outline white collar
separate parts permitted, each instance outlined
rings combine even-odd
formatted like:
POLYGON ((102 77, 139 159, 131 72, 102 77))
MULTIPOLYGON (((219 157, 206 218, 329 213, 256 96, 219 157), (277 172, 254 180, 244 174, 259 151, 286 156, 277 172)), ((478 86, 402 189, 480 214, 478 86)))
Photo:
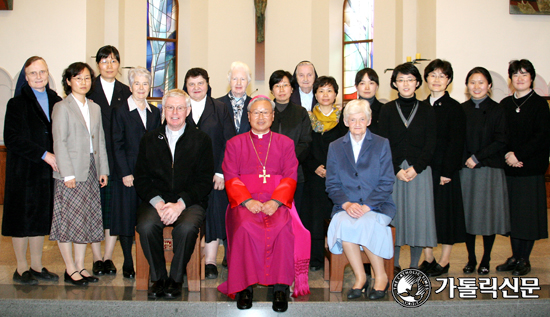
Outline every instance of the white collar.
POLYGON ((114 87, 116 80, 111 81, 113 82, 108 82, 105 80, 100 76, 100 80, 102 85, 102 87, 109 86, 114 87))
POLYGON ((85 98, 85 102, 84 104, 81 102, 71 93, 70 96, 72 96, 72 97, 76 102, 79 107, 79 108, 83 108, 87 106, 88 106, 87 98, 85 98))
POLYGON ((265 135, 271 132, 272 131, 265 132, 267 133, 259 134, 258 134, 254 132, 251 130, 249 131, 258 137, 258 139, 262 139, 264 135, 265 135))
MULTIPOLYGON (((128 99, 128 103, 129 111, 132 111, 136 109, 140 110, 142 109, 139 109, 135 101, 131 95, 128 99)), ((146 109, 150 111, 148 112, 152 112, 152 111, 148 103, 146 101, 146 109)))

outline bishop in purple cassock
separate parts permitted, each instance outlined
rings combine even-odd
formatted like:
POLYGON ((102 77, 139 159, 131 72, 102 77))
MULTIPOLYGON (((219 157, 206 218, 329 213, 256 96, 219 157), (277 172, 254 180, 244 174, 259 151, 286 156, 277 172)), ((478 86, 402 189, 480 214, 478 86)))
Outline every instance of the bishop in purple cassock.
POLYGON ((237 306, 241 309, 251 308, 252 302, 252 284, 274 285, 273 310, 281 312, 287 310, 288 286, 295 282, 294 296, 309 294, 308 277, 310 242, 310 234, 303 226, 293 205, 293 198, 296 187, 298 161, 295 155, 294 144, 289 137, 269 131, 274 117, 272 100, 264 96, 258 96, 249 103, 249 118, 252 128, 250 132, 236 136, 227 142, 224 161, 222 166, 230 205, 226 214, 226 222, 228 245, 227 255, 228 265, 228 280, 218 287, 219 291, 231 297, 237 296, 237 306))

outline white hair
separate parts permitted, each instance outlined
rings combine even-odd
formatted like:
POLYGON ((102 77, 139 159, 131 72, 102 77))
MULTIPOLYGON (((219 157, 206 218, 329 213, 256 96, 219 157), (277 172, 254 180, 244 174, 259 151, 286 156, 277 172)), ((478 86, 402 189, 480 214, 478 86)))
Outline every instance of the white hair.
POLYGON ((247 75, 248 81, 249 83, 251 80, 251 73, 250 69, 248 65, 244 63, 239 61, 236 61, 231 64, 230 69, 228 73, 228 81, 231 82, 232 72, 237 69, 241 69, 245 71, 247 75))

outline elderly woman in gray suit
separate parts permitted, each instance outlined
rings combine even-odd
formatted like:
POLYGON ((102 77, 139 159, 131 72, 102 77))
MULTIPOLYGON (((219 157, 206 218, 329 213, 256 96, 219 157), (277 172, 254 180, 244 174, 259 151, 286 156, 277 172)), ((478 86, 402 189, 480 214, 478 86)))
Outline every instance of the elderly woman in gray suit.
POLYGON ((57 240, 66 268, 64 277, 65 281, 77 285, 86 285, 90 282, 97 282, 98 278, 90 274, 84 267, 84 260, 87 243, 97 242, 104 239, 99 188, 107 185, 109 170, 100 110, 99 106, 85 97, 91 88, 94 73, 90 66, 84 63, 77 62, 70 65, 63 73, 63 86, 67 97, 55 105, 52 115, 52 132, 54 143, 54 153, 56 157, 59 172, 54 172, 55 183, 53 221, 49 240, 57 240), (74 243, 74 259, 71 251, 74 243))

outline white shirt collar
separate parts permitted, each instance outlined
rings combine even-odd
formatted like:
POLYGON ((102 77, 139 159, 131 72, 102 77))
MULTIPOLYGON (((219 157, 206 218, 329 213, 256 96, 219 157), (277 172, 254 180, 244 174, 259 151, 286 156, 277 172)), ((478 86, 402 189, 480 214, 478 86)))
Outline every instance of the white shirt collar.
MULTIPOLYGON (((137 105, 135 101, 131 95, 128 99, 128 103, 129 111, 132 111, 136 109, 140 110, 137 105)), ((152 111, 148 103, 146 101, 146 109, 150 111, 148 112, 152 112, 152 111)))
POLYGON ((198 123, 203 112, 204 112, 207 95, 203 99, 197 102, 192 99, 191 100, 192 113, 193 119, 195 123, 198 123))
POLYGON ((258 139, 262 139, 264 135, 265 135, 271 132, 272 131, 265 132, 267 133, 259 134, 258 134, 254 132, 251 130, 249 131, 258 137, 258 139))
POLYGON ((313 94, 313 90, 308 93, 304 93, 299 86, 300 101, 301 100, 302 107, 306 108, 306 110, 310 111, 312 110, 313 94))
POLYGON ((363 143, 365 139, 366 133, 365 133, 360 141, 355 141, 355 140, 351 134, 350 135, 350 139, 354 156, 355 162, 357 162, 358 157, 363 143))

